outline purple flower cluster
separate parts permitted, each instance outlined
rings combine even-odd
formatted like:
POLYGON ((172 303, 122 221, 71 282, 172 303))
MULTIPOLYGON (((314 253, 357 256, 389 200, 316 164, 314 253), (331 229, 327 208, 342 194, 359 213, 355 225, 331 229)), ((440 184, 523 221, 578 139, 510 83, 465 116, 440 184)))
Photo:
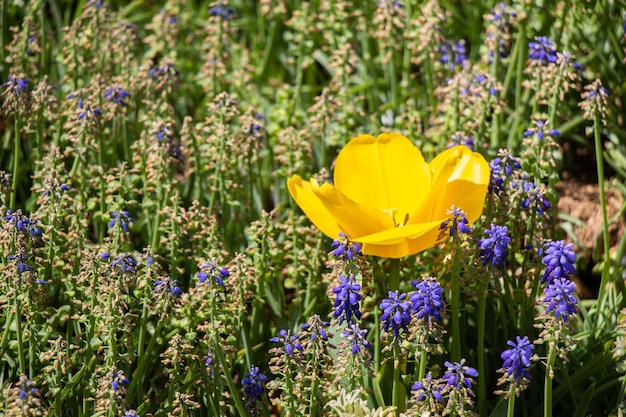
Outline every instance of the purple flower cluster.
POLYGON ((475 79, 478 84, 479 85, 487 88, 491 97, 495 97, 497 94, 497 85, 496 81, 493 77, 484 75, 479 73, 480 74, 476 74, 475 79))
POLYGON ((269 341, 275 343, 282 343, 284 351, 286 354, 291 356, 294 353, 294 349, 301 351, 304 349, 299 341, 298 343, 298 335, 291 335, 286 329, 281 329, 279 332, 279 336, 270 338, 269 341))
POLYGON ((16 254, 12 254, 7 257, 8 260, 12 261, 16 261, 18 268, 19 272, 21 273, 28 272, 32 272, 33 270, 31 266, 26 263, 27 259, 28 259, 28 255, 20 252, 16 254))
POLYGON ((199 278, 200 283, 205 283, 205 281, 211 277, 214 278, 217 285, 222 286, 224 285, 223 279, 227 278, 230 274, 228 270, 222 267, 218 267, 214 258, 211 261, 207 263, 200 266, 200 272, 195 275, 199 278))
POLYGON ((457 207, 453 206, 447 213, 450 217, 443 222, 440 227, 440 230, 444 230, 449 227, 450 238, 456 235, 459 230, 463 234, 469 234, 471 230, 468 225, 468 220, 465 212, 457 207))
POLYGON ((442 380, 446 381, 446 385, 453 387, 459 392, 463 387, 471 389, 474 378, 478 376, 478 372, 473 368, 465 365, 465 359, 461 359, 461 362, 453 362, 445 361, 444 364, 447 368, 447 369, 442 378, 442 380))
POLYGON ((489 163, 491 172, 491 175, 489 187, 489 192, 497 194, 502 191, 504 191, 504 185, 506 178, 511 177, 514 171, 522 169, 520 161, 518 158, 514 157, 505 151, 500 153, 500 156, 495 158, 489 163))
POLYGON ((212 348, 208 348, 207 356, 205 360, 205 365, 207 368, 208 373, 211 378, 214 377, 214 365, 213 350, 212 348))
POLYGON ((3 87, 12 89, 15 95, 18 96, 28 91, 28 86, 29 82, 28 78, 20 77, 9 76, 7 82, 3 83, 3 87))
MULTIPOLYGON (((433 379, 432 374, 429 372, 424 379, 412 385, 411 390, 416 392, 415 398, 417 402, 425 402, 429 403, 431 407, 437 407, 436 403, 443 403, 445 394, 455 397, 459 395, 466 398, 470 395, 474 395, 472 388, 474 382, 473 378, 478 377, 478 372, 472 367, 465 365, 465 358, 458 362, 453 362, 445 361, 444 364, 447 369, 441 378, 433 379)), ((456 404, 455 400, 451 398, 449 404, 456 404)))
POLYGON ((123 372, 119 370, 116 370, 112 372, 112 376, 111 389, 115 392, 119 390, 121 384, 125 385, 129 385, 130 384, 130 380, 124 376, 123 372))
POLYGON ((173 76, 176 77, 179 75, 179 71, 175 67, 173 63, 167 63, 160 66, 158 65, 154 66, 148 70, 148 74, 149 78, 157 78, 173 76))
POLYGON ((538 216, 542 216, 544 211, 545 210, 551 208, 552 206, 547 197, 543 189, 532 182, 524 181, 522 184, 522 188, 526 194, 526 196, 522 202, 520 206, 523 210, 531 207, 535 208, 536 212, 538 216))
POLYGON ((103 93, 103 97, 109 101, 118 105, 123 106, 127 106, 126 99, 131 96, 128 92, 121 87, 116 85, 117 86, 111 86, 103 93))
POLYGON ((62 194, 59 192, 65 192, 70 191, 70 187, 66 184, 61 184, 57 186, 59 187, 54 187, 54 189, 47 189, 43 191, 42 195, 47 198, 48 197, 55 191, 54 194, 57 198, 61 198, 62 194), (54 190, 58 189, 58 191, 54 190))
POLYGON ((96 9, 100 9, 105 6, 104 5, 103 0, 89 0, 88 3, 89 5, 95 7, 96 9))
POLYGON ((537 139, 543 140, 545 136, 558 136, 562 133, 556 129, 549 129, 544 121, 540 120, 534 121, 535 127, 528 128, 523 132, 523 136, 527 136, 536 135, 537 139))
POLYGON ((472 138, 456 133, 457 134, 453 134, 447 146, 447 148, 452 148, 452 147, 461 145, 466 147, 473 151, 474 149, 475 144, 472 138))
POLYGON ((588 93, 587 100, 591 101, 595 99, 597 97, 606 97, 610 95, 610 91, 606 88, 604 87, 600 84, 594 84, 592 88, 588 90, 588 93))
POLYGON ((548 285, 544 292, 544 296, 543 303, 546 307, 546 314, 553 312, 556 319, 560 319, 565 323, 567 323, 571 315, 576 314, 577 310, 577 301, 574 295, 575 287, 575 283, 566 278, 556 278, 553 282, 548 285))
POLYGON ((440 62, 448 66, 448 69, 452 72, 454 72, 457 66, 462 67, 464 62, 468 59, 466 53, 465 42, 463 41, 455 42, 444 40, 440 46, 439 44, 438 51, 441 55, 440 62))
POLYGON ((316 318, 313 322, 313 326, 308 322, 300 326, 300 330, 310 330, 310 340, 313 342, 319 337, 324 340, 327 340, 328 334, 325 328, 329 326, 331 322, 323 321, 317 316, 313 316, 316 318))
POLYGON ((21 385, 20 389, 19 394, 20 401, 24 401, 26 400, 28 396, 34 395, 38 395, 38 390, 35 386, 35 382, 29 380, 23 379, 20 384, 21 385))
POLYGON ((393 332, 396 338, 400 335, 401 329, 408 333, 408 326, 415 314, 419 320, 424 320, 427 325, 433 320, 442 320, 441 312, 445 306, 442 297, 443 290, 435 279, 429 278, 422 281, 414 283, 416 290, 408 296, 406 293, 399 293, 399 291, 388 292, 388 298, 382 300, 380 307, 383 313, 381 319, 384 330, 393 332))
POLYGON ((351 346, 352 355, 356 355, 369 349, 370 345, 365 336, 367 332, 363 329, 361 329, 357 321, 361 318, 360 304, 361 296, 359 292, 361 289, 361 285, 356 283, 354 274, 347 276, 341 273, 339 285, 333 288, 332 292, 336 294, 333 317, 337 318, 339 325, 346 321, 347 327, 341 334, 351 346))
POLYGON ((246 407, 249 411, 253 411, 256 407, 257 402, 261 400, 264 390, 264 385, 268 380, 267 376, 260 372, 259 367, 252 365, 251 364, 250 371, 243 377, 242 382, 246 407))
POLYGON ((346 234, 340 232, 338 238, 334 240, 331 247, 335 249, 331 252, 333 256, 337 257, 345 261, 350 261, 354 260, 355 256, 361 256, 363 255, 361 251, 362 247, 362 244, 357 242, 351 242, 346 234))
POLYGON ((357 355, 358 353, 366 350, 370 348, 370 344, 366 338, 367 330, 361 329, 357 323, 349 323, 349 324, 345 331, 341 333, 342 337, 346 338, 351 345, 351 350, 353 355, 357 355))
POLYGON ((504 361, 503 368, 507 377, 513 377, 516 383, 523 379, 530 379, 530 374, 528 370, 531 364, 532 351, 534 347, 527 336, 520 338, 518 335, 515 342, 509 340, 506 344, 512 348, 502 352, 501 357, 504 361))
POLYGON ((443 289, 435 279, 425 279, 425 280, 415 283, 416 291, 411 294, 410 301, 412 304, 412 309, 417 315, 417 319, 424 319, 428 321, 435 319, 441 321, 442 319, 441 313, 445 306, 442 296, 443 289))
POLYGON ((491 21, 498 24, 501 30, 504 30, 507 22, 509 21, 511 17, 516 17, 517 15, 513 9, 504 2, 498 2, 495 6, 491 11, 491 21))
POLYGON ((157 138, 159 142, 161 142, 165 139, 169 140, 171 141, 173 137, 171 128, 164 124, 158 128, 157 133, 157 138))
POLYGON ((118 222, 124 232, 127 233, 129 229, 129 224, 135 221, 130 217, 129 211, 122 211, 118 212, 111 212, 111 220, 108 224, 109 229, 113 229, 118 222))
POLYGON ((551 284, 556 279, 560 278, 569 279, 571 274, 575 273, 576 254, 572 251, 573 243, 567 244, 561 239, 560 241, 552 241, 548 242, 545 254, 542 259, 542 263, 546 265, 546 269, 542 277, 541 282, 551 284))
POLYGON ((234 9, 230 6, 223 4, 220 2, 209 9, 209 16, 215 16, 220 17, 227 21, 231 20, 234 14, 234 9))
POLYGON ((417 391, 417 401, 423 401, 427 399, 429 400, 433 399, 439 402, 443 401, 443 396, 442 392, 445 386, 441 382, 439 379, 433 379, 430 371, 422 381, 416 382, 412 385, 411 390, 413 391, 417 391))
MULTIPOLYGON (((78 121, 86 118, 89 119, 93 118, 95 116, 101 116, 102 112, 100 109, 93 107, 89 104, 85 104, 83 99, 78 99, 78 109, 79 111, 77 117, 78 121)), ((68 96, 69 99, 73 97, 68 96)))
POLYGON ((407 294, 405 293, 399 294, 399 291, 389 291, 388 294, 389 298, 382 300, 380 307, 383 312, 381 319, 385 331, 392 330, 397 338, 401 330, 408 331, 408 326, 411 321, 411 303, 405 301, 407 294))
POLYGON ((168 277, 163 279, 155 281, 153 285, 155 293, 169 291, 173 297, 178 297, 182 295, 182 291, 180 287, 179 288, 180 282, 177 280, 172 280, 168 277))
POLYGON ((9 209, 3 219, 14 225, 15 229, 19 232, 27 232, 32 237, 42 237, 42 232, 37 226, 37 220, 32 220, 22 215, 20 211, 14 211, 9 209))
MULTIPOLYGON (((123 275, 127 273, 134 274, 136 271, 137 262, 130 254, 126 253, 125 254, 119 255, 114 258, 110 265, 112 269, 113 268, 119 267, 123 275)), ((100 255, 100 259, 109 259, 111 255, 106 252, 100 255)))
POLYGON ((343 273, 340 277, 340 284, 331 291, 336 295, 334 306, 334 317, 338 319, 339 324, 342 324, 344 320, 349 324, 353 322, 353 318, 360 319, 362 314, 360 310, 360 304, 361 296, 359 292, 361 289, 361 285, 357 284, 353 275, 346 277, 343 273))
POLYGON ((483 258, 483 266, 490 262, 493 266, 504 267, 506 256, 506 251, 510 242, 510 238, 508 235, 508 229, 506 226, 502 226, 491 224, 491 228, 484 231, 489 237, 481 239, 479 243, 481 251, 480 252, 480 257, 483 258))
POLYGON ((528 43, 529 49, 528 58, 532 61, 536 62, 540 64, 551 64, 556 63, 557 59, 557 53, 553 42, 549 38, 540 36, 542 37, 535 37, 533 42, 528 43))

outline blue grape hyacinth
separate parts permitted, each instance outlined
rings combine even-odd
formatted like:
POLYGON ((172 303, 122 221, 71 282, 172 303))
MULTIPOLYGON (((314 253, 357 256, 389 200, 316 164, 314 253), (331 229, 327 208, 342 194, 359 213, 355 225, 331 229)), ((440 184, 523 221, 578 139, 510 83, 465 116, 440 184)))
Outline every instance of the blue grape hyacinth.
POLYGON ((534 346, 526 335, 521 339, 518 335, 515 342, 510 340, 506 342, 511 348, 502 352, 501 357, 504 361, 503 365, 503 369, 507 377, 513 377, 514 381, 518 382, 522 379, 530 379, 530 374, 528 370, 531 364, 532 353, 534 346))

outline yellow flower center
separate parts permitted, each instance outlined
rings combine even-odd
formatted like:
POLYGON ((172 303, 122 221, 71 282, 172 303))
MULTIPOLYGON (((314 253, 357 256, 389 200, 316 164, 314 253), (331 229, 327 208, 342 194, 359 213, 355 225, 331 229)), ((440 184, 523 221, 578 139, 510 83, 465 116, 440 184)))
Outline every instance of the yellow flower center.
POLYGON ((409 214, 407 213, 406 212, 402 223, 397 222, 396 217, 398 210, 397 208, 389 208, 391 209, 386 209, 381 211, 388 216, 392 221, 394 225, 394 227, 401 227, 407 224, 407 223, 409 219, 409 214))

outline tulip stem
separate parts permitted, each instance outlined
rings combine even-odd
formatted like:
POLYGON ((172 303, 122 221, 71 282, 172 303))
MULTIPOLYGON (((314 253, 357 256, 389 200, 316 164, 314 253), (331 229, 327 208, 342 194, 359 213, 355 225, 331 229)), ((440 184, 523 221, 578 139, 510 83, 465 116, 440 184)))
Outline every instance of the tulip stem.
POLYGON ((391 259, 389 277, 389 281, 388 291, 395 291, 399 289, 400 275, 400 263, 399 259, 391 259))

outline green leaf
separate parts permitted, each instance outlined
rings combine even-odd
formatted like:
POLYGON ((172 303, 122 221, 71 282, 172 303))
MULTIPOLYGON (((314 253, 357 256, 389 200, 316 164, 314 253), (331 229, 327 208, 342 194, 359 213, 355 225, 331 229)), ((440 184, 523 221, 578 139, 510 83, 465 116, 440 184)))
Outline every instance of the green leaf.
POLYGON ((582 396, 576 406, 576 409, 573 417, 583 417, 587 415, 587 411, 589 408, 595 392, 596 383, 592 383, 587 389, 582 396))

